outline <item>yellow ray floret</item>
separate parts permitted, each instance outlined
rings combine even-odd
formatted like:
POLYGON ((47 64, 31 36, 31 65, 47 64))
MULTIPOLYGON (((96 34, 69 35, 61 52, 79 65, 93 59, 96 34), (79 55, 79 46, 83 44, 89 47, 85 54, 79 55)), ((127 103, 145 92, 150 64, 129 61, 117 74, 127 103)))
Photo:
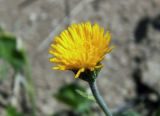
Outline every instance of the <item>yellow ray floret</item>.
POLYGON ((59 36, 55 37, 50 49, 49 48, 49 53, 54 56, 51 59, 50 57, 50 62, 57 64, 57 66, 53 67, 53 69, 62 70, 77 70, 76 78, 83 72, 88 69, 89 70, 93 71, 96 68, 100 68, 101 66, 102 65, 98 65, 107 53, 111 52, 112 48, 113 47, 109 47, 111 36, 110 32, 108 31, 105 33, 104 34, 104 29, 97 24, 92 25, 90 22, 85 22, 87 23, 76 24, 72 24, 72 25, 67 28, 69 29, 64 30, 59 36))

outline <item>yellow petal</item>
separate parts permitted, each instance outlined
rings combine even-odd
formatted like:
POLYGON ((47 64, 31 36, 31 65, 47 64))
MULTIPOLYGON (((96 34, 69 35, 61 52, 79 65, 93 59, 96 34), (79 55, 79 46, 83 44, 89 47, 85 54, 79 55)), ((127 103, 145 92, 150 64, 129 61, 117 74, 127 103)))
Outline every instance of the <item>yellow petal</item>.
POLYGON ((79 77, 81 73, 85 71, 85 68, 80 68, 82 69, 79 69, 75 76, 75 78, 78 78, 79 77))
POLYGON ((61 32, 59 36, 56 36, 53 42, 52 44, 51 42, 51 49, 50 47, 49 52, 53 57, 49 59, 51 63, 55 63, 56 65, 57 66, 52 69, 61 70, 78 70, 77 75, 76 73, 75 78, 77 78, 79 77, 81 73, 85 71, 85 69, 88 69, 92 71, 96 69, 94 68, 101 68, 102 66, 103 65, 98 65, 97 67, 97 63, 101 62, 106 54, 107 54, 115 47, 109 47, 109 46, 111 39, 111 33, 108 31, 105 33, 103 28, 96 23, 93 25, 89 22, 85 22, 87 23, 73 24, 67 28, 67 29, 61 32))

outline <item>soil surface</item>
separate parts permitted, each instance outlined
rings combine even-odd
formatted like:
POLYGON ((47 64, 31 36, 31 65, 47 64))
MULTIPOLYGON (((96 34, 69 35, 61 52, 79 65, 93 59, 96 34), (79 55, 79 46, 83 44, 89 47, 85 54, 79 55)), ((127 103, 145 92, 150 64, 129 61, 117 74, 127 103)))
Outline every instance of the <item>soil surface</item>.
MULTIPOLYGON (((91 21, 92 23, 97 22, 107 30, 108 28, 112 33, 112 45, 116 46, 114 50, 110 54, 106 56, 103 62, 104 68, 102 69, 98 79, 98 85, 102 94, 107 102, 110 108, 114 110, 116 108, 124 104, 126 98, 131 98, 135 96, 135 92, 134 90, 135 84, 133 83, 132 74, 135 65, 134 60, 135 57, 140 57, 144 60, 141 64, 142 73, 144 82, 153 87, 159 91, 160 85, 160 36, 160 19, 160 0, 90 0, 0 0, 0 25, 6 30, 12 33, 21 39, 26 49, 31 63, 33 80, 36 89, 38 116, 46 116, 51 114, 56 111, 66 108, 64 105, 56 101, 53 97, 53 95, 62 84, 71 82, 75 80, 72 73, 68 71, 55 71, 51 70, 52 65, 49 61, 48 49, 53 37, 61 32, 69 23, 91 21)), ((0 89, 4 89, 4 87, 0 85, 0 89)))

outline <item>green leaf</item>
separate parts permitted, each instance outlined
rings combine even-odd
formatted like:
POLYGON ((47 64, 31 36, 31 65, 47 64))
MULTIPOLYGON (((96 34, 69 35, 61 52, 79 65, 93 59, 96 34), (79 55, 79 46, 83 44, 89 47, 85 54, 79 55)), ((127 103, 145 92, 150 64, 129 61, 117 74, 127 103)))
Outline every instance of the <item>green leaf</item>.
POLYGON ((85 98, 89 100, 95 101, 95 97, 94 99, 93 95, 89 95, 85 92, 80 90, 76 90, 77 93, 85 98))
POLYGON ((128 110, 120 114, 119 113, 114 116, 141 116, 139 113, 133 110, 128 110))
POLYGON ((16 108, 12 106, 8 106, 5 110, 6 110, 6 115, 9 116, 24 116, 22 113, 18 112, 16 108))
POLYGON ((3 30, 0 26, 0 33, 4 31, 3 30))
MULTIPOLYGON (((23 72, 26 77, 27 83, 25 85, 27 93, 31 102, 33 112, 32 116, 34 116, 36 113, 35 108, 36 110, 35 103, 35 96, 34 87, 32 81, 31 73, 28 59, 24 49, 20 46, 22 46, 21 44, 16 37, 11 34, 6 32, 0 28, 0 59, 4 60, 6 62, 12 66, 16 73, 19 72, 23 72)), ((0 74, 1 76, 1 72, 0 74)))
POLYGON ((155 115, 153 116, 160 116, 160 107, 155 113, 155 115))
POLYGON ((84 92, 85 92, 85 89, 79 85, 74 83, 70 83, 72 84, 63 85, 55 95, 56 98, 60 101, 66 104, 71 107, 74 111, 79 112, 84 112, 90 110, 91 106, 91 102, 92 104, 91 100, 89 100, 84 97, 80 95, 75 91, 78 90, 84 92))
POLYGON ((2 63, 0 67, 0 81, 4 80, 7 76, 8 70, 8 65, 6 63, 2 63))
POLYGON ((25 63, 25 55, 23 50, 17 50, 17 46, 16 37, 15 37, 12 35, 8 33, 4 32, 0 32, 0 59, 2 58, 4 60, 11 64, 11 65, 15 70, 19 70, 23 68, 23 66, 25 63))

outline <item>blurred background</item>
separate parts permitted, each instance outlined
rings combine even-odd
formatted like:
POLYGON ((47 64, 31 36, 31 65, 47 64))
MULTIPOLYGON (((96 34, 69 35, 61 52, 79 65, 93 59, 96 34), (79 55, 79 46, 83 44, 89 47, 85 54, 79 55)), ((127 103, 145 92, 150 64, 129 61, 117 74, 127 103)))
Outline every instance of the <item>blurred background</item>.
POLYGON ((106 56, 103 62, 104 66, 101 71, 97 80, 98 82, 98 86, 102 95, 107 102, 111 110, 115 116, 160 116, 160 0, 0 0, 0 116, 105 116, 91 97, 91 93, 87 84, 81 80, 75 79, 73 73, 69 71, 55 71, 51 70, 52 65, 49 61, 48 49, 54 36, 57 35, 70 24, 89 21, 98 23, 107 30, 110 30, 112 34, 112 45, 117 46, 110 54, 106 56))

